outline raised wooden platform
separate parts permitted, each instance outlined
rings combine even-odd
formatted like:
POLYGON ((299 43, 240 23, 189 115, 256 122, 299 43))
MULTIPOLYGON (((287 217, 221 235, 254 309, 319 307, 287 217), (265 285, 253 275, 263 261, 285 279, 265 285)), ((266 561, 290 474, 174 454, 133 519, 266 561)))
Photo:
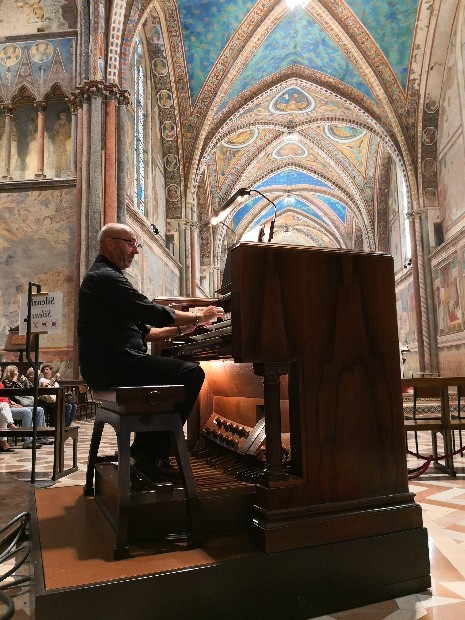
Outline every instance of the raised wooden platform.
POLYGON ((422 591, 430 586, 427 534, 425 528, 270 554, 261 553, 250 543, 246 532, 208 538, 201 549, 186 550, 181 543, 166 543, 151 547, 139 545, 131 548, 132 558, 113 562, 113 531, 92 498, 84 497, 82 487, 60 487, 36 490, 31 529, 35 556, 36 576, 35 616, 37 620, 65 617, 69 620, 85 618, 112 619, 120 617, 170 619, 180 617, 202 620, 219 617, 249 619, 304 619, 422 591))

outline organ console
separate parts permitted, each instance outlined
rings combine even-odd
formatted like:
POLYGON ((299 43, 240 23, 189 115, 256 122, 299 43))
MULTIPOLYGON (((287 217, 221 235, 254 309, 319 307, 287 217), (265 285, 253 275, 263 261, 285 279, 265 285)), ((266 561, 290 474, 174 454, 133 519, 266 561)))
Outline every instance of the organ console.
MULTIPOLYGON (((376 253, 244 242, 231 250, 231 291, 215 299, 159 298, 154 301, 183 309, 212 304, 224 306, 226 319, 164 349, 163 354, 199 361, 207 374, 199 400, 199 412, 190 422, 189 435, 194 459, 209 460, 213 467, 253 484, 253 508, 247 518, 253 542, 267 554, 326 545, 327 556, 344 562, 344 543, 350 542, 363 554, 369 547, 397 570, 396 562, 402 562, 402 575, 389 592, 416 592, 430 585, 426 530, 422 526, 421 509, 408 489, 398 352, 398 341, 392 256, 376 253), (398 558, 385 549, 409 550, 398 558)), ((380 577, 379 588, 385 588, 388 577, 380 577)))

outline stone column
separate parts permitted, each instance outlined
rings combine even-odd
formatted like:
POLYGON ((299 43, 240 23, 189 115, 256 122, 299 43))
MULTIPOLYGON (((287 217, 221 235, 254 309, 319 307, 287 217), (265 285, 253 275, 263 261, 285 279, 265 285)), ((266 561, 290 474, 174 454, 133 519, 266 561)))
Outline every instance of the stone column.
POLYGON ((178 225, 179 245, 179 260, 181 264, 180 285, 180 296, 186 296, 188 295, 186 283, 187 283, 186 272, 187 274, 187 264, 186 266, 187 259, 186 226, 185 220, 180 220, 178 225))
POLYGON ((190 226, 190 288, 190 292, 191 296, 196 296, 197 286, 197 253, 196 232, 199 226, 195 223, 191 223, 190 226))
POLYGON ((116 222, 125 223, 126 219, 126 192, 127 170, 127 154, 126 147, 127 137, 126 133, 128 129, 127 122, 127 107, 129 104, 129 91, 120 91, 118 97, 118 103, 116 111, 117 117, 117 122, 116 133, 118 146, 116 156, 116 222))
POLYGON ((70 173, 70 177, 76 178, 77 164, 77 128, 78 122, 77 113, 78 107, 75 98, 70 100, 69 105, 71 113, 71 150, 70 173))
POLYGON ((98 252, 98 234, 102 224, 103 216, 103 181, 102 158, 102 151, 104 147, 104 137, 102 133, 104 86, 103 82, 89 82, 87 85, 89 91, 90 101, 90 135, 91 133, 89 166, 90 170, 89 185, 88 237, 89 256, 89 260, 92 261, 98 252))
POLYGON ((37 170, 34 176, 38 179, 47 177, 44 173, 44 149, 45 127, 45 111, 46 103, 39 101, 35 104, 38 110, 38 124, 37 147, 37 170))
POLYGON ((104 164, 104 224, 116 221, 116 198, 117 194, 116 185, 116 147, 117 143, 116 138, 116 103, 117 95, 115 87, 107 86, 106 92, 105 109, 105 141, 104 164))
POLYGON ((13 180, 11 174, 11 136, 12 126, 13 106, 7 106, 4 108, 5 114, 5 133, 4 166, 2 177, 3 180, 13 180))
POLYGON ((418 211, 408 213, 411 240, 412 262, 412 270, 415 304, 415 315, 417 327, 417 335, 419 366, 420 371, 424 372, 430 369, 429 338, 429 330, 426 313, 426 304, 424 280, 424 256, 421 250, 422 242, 420 215, 418 211))
POLYGON ((90 106, 90 96, 87 88, 83 87, 80 90, 82 106, 79 112, 80 124, 80 154, 78 151, 78 166, 77 185, 81 185, 81 204, 80 235, 81 239, 80 252, 81 278, 87 270, 89 265, 88 229, 87 224, 88 220, 89 204, 90 166, 89 168, 90 156, 91 133, 90 120, 91 115, 90 106))

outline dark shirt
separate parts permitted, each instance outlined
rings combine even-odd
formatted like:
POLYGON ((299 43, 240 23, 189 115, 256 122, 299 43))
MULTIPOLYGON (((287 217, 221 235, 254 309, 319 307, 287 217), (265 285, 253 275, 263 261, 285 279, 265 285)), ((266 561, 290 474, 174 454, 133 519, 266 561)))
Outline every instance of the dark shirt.
POLYGON ((90 365, 94 367, 108 358, 132 352, 139 355, 146 353, 147 349, 144 339, 151 326, 164 327, 174 323, 174 311, 167 307, 155 304, 134 288, 118 267, 104 256, 99 255, 85 276, 80 287, 79 298, 78 334, 80 363, 82 370, 90 365))

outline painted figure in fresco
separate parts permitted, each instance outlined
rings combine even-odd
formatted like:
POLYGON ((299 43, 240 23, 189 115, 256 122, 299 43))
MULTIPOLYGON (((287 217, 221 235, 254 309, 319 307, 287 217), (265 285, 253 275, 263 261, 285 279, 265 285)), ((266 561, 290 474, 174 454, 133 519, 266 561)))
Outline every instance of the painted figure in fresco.
POLYGON ((166 75, 168 71, 168 69, 167 64, 165 59, 161 57, 157 57, 153 59, 152 64, 153 69, 155 74, 160 77, 166 75))
POLYGON ((167 90, 163 90, 158 93, 157 98, 158 103, 159 107, 164 108, 169 108, 171 107, 173 102, 172 98, 172 94, 168 91, 167 90))
POLYGON ((42 41, 35 44, 31 49, 31 57, 35 62, 40 63, 45 62, 51 58, 53 51, 53 47, 50 43, 46 41, 42 41))
MULTIPOLYGON (((17 143, 17 167, 20 174, 25 175, 28 173, 33 176, 34 170, 28 168, 28 156, 33 152, 33 143, 36 141, 38 128, 37 121, 37 115, 33 114, 27 123, 18 125, 15 118, 15 120, 17 143)), ((29 163, 32 164, 31 160, 29 163)))
POLYGON ((0 49, 0 63, 6 66, 11 66, 17 63, 21 56, 21 50, 17 45, 13 44, 8 44, 0 49))
POLYGON ((171 153, 169 153, 165 158, 165 166, 168 171, 173 171, 177 169, 178 167, 178 159, 176 155, 171 153))
POLYGON ((65 170, 68 159, 68 145, 71 135, 71 128, 66 112, 61 112, 58 119, 53 126, 54 150, 55 158, 55 177, 60 177, 65 170))
POLYGON ((177 185, 172 184, 167 187, 167 198, 170 202, 174 202, 178 200, 179 198, 179 189, 177 185))
POLYGON ((176 136, 176 127, 172 121, 165 121, 162 126, 162 135, 164 139, 169 141, 173 140, 176 136))

